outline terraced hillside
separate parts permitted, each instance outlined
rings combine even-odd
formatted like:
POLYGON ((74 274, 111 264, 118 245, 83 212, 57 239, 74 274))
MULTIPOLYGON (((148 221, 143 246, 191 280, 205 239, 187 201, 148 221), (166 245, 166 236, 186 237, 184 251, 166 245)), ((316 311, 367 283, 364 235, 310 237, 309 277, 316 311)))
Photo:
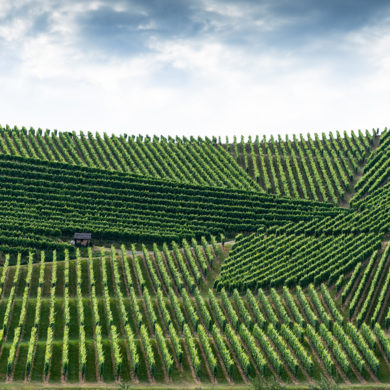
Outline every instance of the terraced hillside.
POLYGON ((96 239, 120 241, 158 241, 216 233, 233 234, 240 231, 252 231, 262 224, 282 224, 289 221, 309 220, 316 217, 334 216, 344 211, 327 204, 281 198, 257 192, 192 185, 148 177, 112 172, 43 161, 30 161, 24 158, 9 156, 0 156, 0 214, 2 218, 0 224, 4 223, 2 245, 31 248, 40 243, 42 234, 53 237, 46 246, 51 249, 69 245, 53 242, 56 237, 60 238, 76 231, 91 231, 96 239))
POLYGON ((0 153, 7 156, 17 156, 31 159, 69 164, 160 178, 165 178, 184 183, 259 191, 260 189, 252 180, 242 173, 229 154, 220 146, 208 139, 199 139, 173 138, 133 136, 109 136, 104 132, 103 137, 97 132, 95 137, 90 131, 87 135, 81 132, 78 136, 75 132, 61 133, 31 129, 28 131, 24 128, 20 129, 0 128, 0 153))
POLYGON ((114 136, 0 128, 0 340, 0 379, 6 386, 95 387, 210 387, 252 386, 253 378, 287 387, 312 388, 320 381, 348 386, 381 386, 390 383, 390 288, 389 201, 390 197, 388 157, 389 131, 356 132, 286 138, 275 137, 228 143, 217 139, 114 136), (92 232, 94 247, 76 249, 70 242, 74 232, 92 232))
MULTIPOLYGON (((309 133, 306 140, 300 133, 299 137, 293 135, 291 140, 287 135, 284 141, 279 135, 276 140, 272 135, 268 142, 265 136, 261 139, 257 136, 253 142, 250 136, 247 143, 242 136, 240 143, 235 136, 233 144, 225 144, 226 148, 240 165, 266 192, 291 197, 327 201, 337 204, 341 203, 345 205, 348 195, 352 191, 355 184, 362 174, 366 162, 371 166, 372 162, 367 162, 371 154, 378 147, 377 133, 374 129, 372 133, 359 130, 357 134, 344 132, 342 136, 338 130, 335 137, 331 131, 328 135, 322 133, 321 138, 316 132, 313 138, 309 133)), ((381 138, 387 137, 386 132, 381 138)))

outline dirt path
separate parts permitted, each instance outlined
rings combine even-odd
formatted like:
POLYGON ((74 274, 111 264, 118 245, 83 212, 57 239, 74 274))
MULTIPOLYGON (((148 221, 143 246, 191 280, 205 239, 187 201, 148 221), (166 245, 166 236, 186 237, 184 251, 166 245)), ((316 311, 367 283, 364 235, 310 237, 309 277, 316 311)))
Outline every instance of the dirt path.
POLYGON ((336 358, 332 350, 327 346, 325 341, 321 337, 323 345, 325 346, 329 353, 332 358, 333 363, 339 375, 345 383, 349 384, 351 383, 349 379, 343 370, 336 358))
POLYGON ((176 295, 180 296, 181 295, 179 291, 179 286, 176 285, 176 282, 173 276, 171 269, 168 264, 168 260, 167 260, 164 252, 160 252, 162 259, 166 267, 166 269, 173 283, 172 282, 172 287, 176 295))
POLYGON ((214 376, 210 368, 210 366, 205 353, 203 346, 199 338, 197 338, 198 343, 204 364, 210 380, 210 382, 217 384, 218 383, 216 378, 214 376))
POLYGON ((184 341, 182 344, 184 349, 183 353, 187 359, 188 363, 193 379, 196 383, 200 383, 199 379, 196 375, 190 356, 187 344, 184 339, 184 341))
POLYGON ((354 309, 354 313, 350 319, 351 321, 355 321, 356 317, 357 316, 359 312, 359 308, 360 308, 363 302, 370 287, 373 278, 376 272, 380 258, 379 254, 377 254, 377 258, 374 265, 373 269, 372 269, 368 278, 365 284, 365 286, 357 303, 354 309))
MULTIPOLYGON (((289 317, 293 323, 296 322, 288 305, 285 300, 283 296, 280 296, 280 298, 287 313, 289 317)), ((306 378, 309 383, 314 383, 313 379, 312 378, 306 369, 302 364, 300 364, 300 368, 302 371, 302 372, 306 378)), ((300 360, 296 354, 295 353, 292 347, 288 344, 286 340, 285 340, 289 347, 291 352, 297 361, 300 362, 300 360)))
MULTIPOLYGON (((212 372, 206 357, 206 353, 205 352, 202 344, 199 339, 199 343, 201 351, 208 374, 211 382, 213 382, 217 383, 217 381, 212 372)), ((207 334, 209 333, 208 327, 205 324, 198 306, 196 299, 194 299, 193 301, 192 299, 193 305, 199 317, 201 323, 207 334)))
MULTIPOLYGON (((322 343, 329 353, 333 358, 332 360, 335 367, 335 368, 345 383, 349 384, 351 383, 341 368, 338 362, 335 358, 332 352, 328 347, 325 342, 320 335, 318 336, 322 339, 322 343)), ((299 299, 296 300, 296 301, 301 312, 304 318, 307 323, 310 323, 303 308, 299 299)), ((317 312, 316 308, 314 306, 314 311, 313 308, 313 304, 311 301, 310 296, 306 295, 307 299, 311 307, 316 316, 320 319, 317 312)), ((316 352, 317 357, 321 363, 322 367, 324 368, 324 372, 327 372, 325 367, 324 366, 317 353, 316 352)), ((309 339, 308 341, 312 348, 313 351, 314 349, 309 339)))
MULTIPOLYGON (((211 343, 214 347, 215 352, 216 351, 220 366, 224 374, 226 380, 231 384, 233 384, 234 383, 232 379, 227 371, 223 360, 218 347, 217 346, 215 342, 214 337, 211 338, 211 343)), ((215 316, 215 314, 211 309, 210 311, 210 306, 206 303, 207 306, 212 317, 214 323, 218 326, 218 322, 215 316)))
POLYGON ((311 376, 308 372, 307 370, 302 363, 300 359, 299 359, 292 346, 283 338, 291 353, 294 358, 295 358, 299 365, 299 370, 300 368, 302 372, 305 377, 307 382, 310 383, 314 383, 314 382, 311 376))
MULTIPOLYGON (((378 256, 377 254, 377 258, 371 271, 367 279, 366 280, 365 285, 362 292, 360 297, 354 309, 352 316, 349 320, 354 321, 364 300, 368 290, 369 290, 371 283, 376 271, 378 265, 379 259, 378 261, 378 256)), ((346 305, 352 298, 353 294, 351 294, 351 296, 349 300, 344 304, 346 305)))
MULTIPOLYGON (((343 309, 347 308, 355 292, 358 287, 363 276, 361 277, 358 275, 344 303, 340 304, 343 309)), ((345 290, 345 285, 336 296, 336 299, 340 297, 343 292, 344 288, 345 290)), ((367 261, 365 265, 362 269, 361 267, 361 273, 363 273, 366 268, 368 264, 368 262, 367 261)))
POLYGON ((390 288, 388 288, 386 292, 384 300, 382 304, 380 312, 377 319, 375 320, 378 322, 380 322, 383 316, 385 315, 385 311, 388 310, 389 306, 388 304, 390 295, 390 288))
MULTIPOLYGON (((366 381, 360 373, 356 367, 352 360, 348 355, 344 348, 343 348, 349 360, 351 369, 356 377, 360 383, 364 384, 368 383, 366 381)), ((340 344, 341 346, 341 343, 340 344)))
MULTIPOLYGON (((95 333, 96 327, 96 319, 94 314, 92 298, 91 289, 91 284, 90 265, 90 261, 92 261, 88 257, 87 262, 88 266, 87 267, 88 280, 89 280, 88 286, 88 290, 90 298, 90 303, 91 303, 94 321, 95 326, 92 327, 93 338, 94 342, 93 341, 94 347, 95 357, 96 377, 99 383, 102 379, 99 372, 98 361, 96 343, 96 331, 95 333)), ((93 263, 92 262, 92 267, 93 267, 93 263)))
MULTIPOLYGON (((145 350, 137 323, 134 311, 130 309, 130 315, 133 320, 138 338, 141 340, 140 345, 141 350, 146 362, 147 361, 146 357, 146 353, 145 350)), ((154 381, 149 365, 150 364, 145 364, 148 379, 150 383, 153 383, 154 381)), ((127 291, 128 297, 130 297, 130 289, 128 284, 127 277, 124 277, 125 287, 127 291)), ((125 276, 125 267, 123 263, 124 261, 128 261, 127 260, 126 258, 125 260, 121 254, 120 260, 121 258, 122 268, 125 276)), ((137 278, 136 283, 138 283, 138 279, 137 278)), ((141 355, 140 358, 141 360, 141 355)))
MULTIPOLYGON (((31 277, 28 286, 26 284, 25 289, 27 288, 27 292, 28 292, 27 296, 27 300, 25 310, 25 315, 23 320, 21 332, 18 339, 17 349, 15 353, 14 362, 11 374, 9 378, 7 378, 7 381, 13 381, 13 379, 15 371, 15 367, 19 357, 20 347, 20 343, 23 339, 25 331, 25 324, 27 319, 27 315, 26 315, 28 308, 29 302, 28 297, 29 299, 30 291, 32 274, 30 275, 31 277)), ((17 325, 14 331, 14 333, 17 328, 17 325)), ((19 322, 20 320, 20 313, 19 315, 19 322)), ((23 296, 25 291, 24 289, 23 294, 23 296)))
POLYGON ((365 364, 365 368, 368 373, 373 381, 376 383, 380 383, 379 379, 377 377, 372 370, 370 366, 367 361, 367 364, 365 364))
MULTIPOLYGON (((28 375, 26 373, 24 382, 30 382, 32 372, 33 372, 34 367, 34 363, 35 359, 34 358, 36 354, 37 344, 38 339, 39 341, 39 335, 40 327, 38 322, 38 325, 36 335, 34 342, 34 348, 32 356, 31 365, 30 371, 28 375)), ((34 316, 34 322, 33 326, 35 326, 35 313, 34 316)), ((37 299, 38 297, 38 289, 37 291, 37 299)), ((37 306, 37 301, 35 301, 35 306, 36 304, 37 306)), ((42 310, 42 307, 40 307, 40 310, 42 310)), ((38 269, 40 270, 40 265, 38 269)), ((63 375, 60 376, 63 378, 63 375)), ((78 320, 77 318, 77 322, 78 324, 78 320)), ((77 314, 78 316, 78 311, 77 314)), ((68 375, 68 370, 67 373, 68 375)), ((36 306, 35 307, 36 310, 36 306)))
POLYGON ((206 284, 206 279, 199 264, 198 263, 196 255, 195 255, 193 247, 189 247, 196 266, 201 276, 201 280, 199 284, 195 276, 195 273, 190 261, 185 252, 184 248, 179 248, 179 250, 183 257, 184 262, 187 268, 194 280, 198 287, 202 282, 206 284))
MULTIPOLYGON (((340 346, 345 353, 348 358, 352 372, 354 373, 356 377, 361 383, 365 383, 365 381, 355 366, 353 362, 348 355, 348 354, 344 347, 343 347, 340 342, 340 346)), ((319 298, 322 305, 327 314, 329 315, 332 320, 333 321, 335 320, 334 319, 328 307, 324 302, 324 300, 321 293, 318 293, 319 298)), ((320 318, 319 314, 309 294, 308 299, 308 300, 312 305, 314 309, 315 314, 320 318)), ((333 355, 333 350, 332 353, 333 355)))
MULTIPOLYGON (((156 348, 160 359, 161 365, 164 375, 164 379, 167 384, 171 381, 166 368, 160 346, 156 339, 156 348)), ((154 332, 154 324, 152 324, 150 319, 150 315, 148 311, 147 306, 144 299, 141 299, 144 310, 145 315, 151 334, 155 333, 154 332)), ((141 287, 139 281, 137 273, 135 271, 136 280, 137 286, 138 284, 139 291, 141 291, 141 287)), ((153 283, 152 282, 152 287, 155 291, 153 283)), ((153 305, 153 301, 151 297, 150 298, 153 305)), ((143 298, 143 291, 141 295, 143 298)), ((148 274, 149 276, 149 270, 148 272, 147 270, 148 274)), ((161 312, 158 313, 161 315, 161 312)), ((147 288, 146 285, 145 288, 147 288)), ((142 273, 142 268, 141 271, 142 273)))
MULTIPOLYGON (((125 351, 129 365, 130 375, 131 380, 133 383, 137 383, 136 375, 134 371, 133 367, 131 363, 131 359, 130 350, 128 344, 127 335, 124 327, 125 327, 124 319, 122 315, 120 310, 119 299, 115 299, 115 301, 116 309, 119 315, 119 321, 120 325, 121 333, 125 338, 124 343, 125 347, 125 351)), ((117 286, 115 280, 114 271, 112 274, 113 281, 113 285, 114 293, 117 293, 117 287, 120 288, 120 286, 117 286)), ((120 266, 120 259, 119 261, 117 257, 117 263, 118 269, 120 266)), ((112 257, 110 257, 111 265, 114 270, 112 257)), ((129 314, 126 310, 127 318, 128 320, 129 318, 129 314)), ((118 296, 118 294, 115 295, 118 296)))
POLYGON ((181 372, 182 373, 184 372, 182 364, 179 362, 178 358, 174 349, 172 341, 170 337, 165 337, 166 341, 169 345, 172 351, 174 351, 173 355, 172 353, 172 358, 174 359, 177 370, 181 372))
MULTIPOLYGON (((155 296, 157 292, 157 286, 155 286, 155 284, 151 276, 151 274, 145 258, 143 255, 137 255, 140 260, 140 267, 142 271, 142 268, 145 269, 147 276, 146 274, 146 279, 148 279, 150 285, 153 291, 152 291, 155 296)), ((160 283, 162 282, 161 279, 159 279, 160 283)))
MULTIPOLYGON (((3 338, 1 342, 0 355, 1 358, 4 348, 4 346, 8 338, 10 327, 11 322, 12 324, 12 319, 14 312, 15 303, 17 299, 16 295, 17 293, 17 286, 15 289, 10 311, 6 330, 5 334, 3 334, 3 338)), ((19 286, 21 274, 21 270, 20 270, 17 276, 17 280, 15 285, 19 286)))
POLYGON ((167 295, 168 297, 168 285, 167 287, 162 276, 161 271, 153 252, 152 251, 149 255, 152 262, 155 268, 156 273, 160 281, 161 285, 161 289, 166 297, 167 295))
MULTIPOLYGON (((364 384, 366 382, 365 380, 358 370, 356 366, 356 369, 354 364, 351 359, 349 359, 351 364, 351 367, 359 381, 364 384)), ((335 319, 331 312, 329 307, 326 302, 322 294, 320 292, 319 296, 321 300, 323 306, 327 312, 335 323, 335 319)), ((373 373, 368 364, 365 364, 365 368, 368 373, 374 382, 379 382, 377 378, 373 373)), ((359 349, 351 339, 352 342, 355 346, 358 351, 359 349)), ((364 357, 363 360, 365 361, 364 357)))
MULTIPOLYGON (((382 271, 377 285, 377 288, 374 289, 374 293, 371 299, 371 303, 365 317, 365 320, 368 320, 372 314, 375 309, 376 305, 376 301, 377 299, 380 295, 384 282, 387 276, 387 274, 389 270, 390 260, 390 255, 386 260, 382 271)), ((386 301, 385 300, 382 304, 382 308, 386 307, 385 306, 386 301)), ((389 288, 386 295, 388 298, 388 296, 390 289, 389 288)), ((378 316, 378 322, 379 320, 380 316, 379 318, 378 316)))
MULTIPOLYGON (((187 269, 189 275, 193 278, 195 285, 195 287, 199 287, 198 286, 196 279, 193 274, 191 267, 189 267, 186 261, 186 257, 183 257, 183 264, 180 264, 176 255, 174 251, 170 249, 170 253, 174 263, 178 271, 181 275, 184 285, 184 287, 190 295, 191 294, 193 293, 188 285, 187 281, 184 275, 185 274, 184 270, 187 269)), ((180 252, 180 247, 179 250, 180 252)))
MULTIPOLYGON (((381 257, 378 257, 368 280, 355 309, 354 315, 352 316, 351 320, 354 321, 359 312, 359 309, 363 302, 367 297, 367 293, 371 286, 372 280, 377 271, 380 261, 381 257)), ((369 315, 372 310, 372 302, 375 302, 375 299, 378 293, 379 288, 375 288, 373 296, 372 294, 370 305, 364 318, 363 319, 364 322, 366 318, 369 318, 369 315)), ((383 278, 386 277, 384 272, 382 270, 377 286, 381 286, 383 278)), ((388 269, 390 260, 390 255, 386 260, 384 265, 383 270, 388 269)))
MULTIPOLYGON (((225 341, 229 348, 233 358, 236 363, 236 366, 242 378, 245 383, 249 383, 249 379, 248 378, 245 374, 241 366, 242 365, 238 363, 239 361, 231 344, 227 337, 226 339, 225 337, 225 341)), ((231 323, 230 318, 227 314, 227 313, 223 304, 221 304, 220 307, 223 312, 228 324, 234 329, 234 327, 231 323)), ((216 322, 217 327, 218 326, 218 322, 216 322)))
POLYGON ((389 370, 390 368, 390 362, 386 355, 382 346, 379 340, 377 340, 377 346, 379 351, 382 355, 385 361, 388 368, 389 370))
MULTIPOLYGON (((105 315, 105 320, 107 328, 108 336, 108 337, 111 341, 111 345, 112 347, 112 342, 111 327, 108 319, 109 317, 107 312, 106 303, 106 299, 104 293, 104 284, 103 279, 102 277, 101 284, 101 285, 103 293, 102 298, 103 304, 103 308, 105 315)), ((115 367, 115 361, 113 349, 114 348, 110 347, 112 366, 113 366, 113 370, 114 376, 116 372, 115 367)), ((106 268, 107 266, 108 261, 109 263, 109 259, 107 259, 108 256, 106 255, 106 268)), ((100 263, 101 267, 103 267, 103 263, 100 263)), ((111 302, 108 302, 109 307, 110 306, 111 302)))
MULTIPOLYGON (((318 295, 322 305, 326 312, 332 320, 334 322, 336 322, 334 317, 330 310, 330 309, 321 292, 322 291, 317 291, 318 295)), ((332 298, 333 300, 333 297, 332 298)))
POLYGON ((311 350, 312 354, 312 355, 317 361, 321 367, 322 371, 323 375, 324 374, 328 381, 334 382, 334 381, 333 377, 330 376, 325 366, 314 347, 311 342, 309 338, 306 336, 305 335, 305 339, 311 350))
POLYGON ((292 312, 283 295, 281 293, 279 296, 287 313, 289 317, 293 323, 296 322, 296 321, 292 312))
MULTIPOLYGON (((10 270, 10 266, 8 266, 6 272, 6 276, 4 280, 4 285, 3 285, 1 294, 0 299, 0 303, 2 302, 5 292, 5 287, 8 281, 9 274, 10 270)), ((2 275, 1 276, 2 278, 2 275)))
MULTIPOLYGON (((197 329, 195 329, 185 307, 185 305, 183 305, 183 313, 185 317, 186 321, 186 322, 189 326, 191 330, 191 332, 194 338, 198 337, 194 335, 197 333, 197 329)), ((199 342, 201 352, 209 377, 212 382, 214 378, 206 358, 206 356, 202 346, 199 342)), ((194 300, 190 297, 196 312, 198 315, 200 322, 204 328, 207 333, 209 331, 208 330, 204 323, 201 315, 200 314, 195 300, 194 300)))
MULTIPOLYGON (((26 318, 27 317, 26 315, 23 322, 21 334, 19 336, 17 348, 15 355, 14 360, 13 368, 10 376, 7 380, 7 381, 12 382, 14 377, 16 362, 17 364, 20 350, 20 343, 23 339, 24 335, 26 318)), ((26 312, 27 312, 28 306, 28 302, 27 300, 26 308, 26 312)))
POLYGON ((272 346, 275 351, 279 356, 283 364, 283 367, 285 372, 289 378, 291 382, 297 385, 298 383, 298 381, 295 376, 292 372, 290 367, 288 365, 284 360, 283 357, 271 338, 266 335, 268 339, 269 344, 272 346))

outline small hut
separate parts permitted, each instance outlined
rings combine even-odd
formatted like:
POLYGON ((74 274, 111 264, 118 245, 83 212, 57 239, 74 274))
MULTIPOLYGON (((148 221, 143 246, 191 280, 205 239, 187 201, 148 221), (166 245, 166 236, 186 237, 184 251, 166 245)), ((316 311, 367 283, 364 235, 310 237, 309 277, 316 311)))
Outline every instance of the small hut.
POLYGON ((74 241, 76 246, 83 246, 85 247, 93 245, 91 240, 92 236, 91 233, 75 233, 74 236, 74 241))

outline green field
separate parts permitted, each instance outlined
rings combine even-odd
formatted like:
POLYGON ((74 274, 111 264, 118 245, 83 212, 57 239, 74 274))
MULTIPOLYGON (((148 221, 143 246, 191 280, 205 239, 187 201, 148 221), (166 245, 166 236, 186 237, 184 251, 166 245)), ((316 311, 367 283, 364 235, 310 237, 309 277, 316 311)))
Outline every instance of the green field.
POLYGON ((14 388, 226 388, 273 387, 310 388, 332 387, 380 388, 390 384, 390 221, 390 158, 390 132, 377 130, 290 137, 216 139, 147 137, 122 135, 61 133, 5 127, 0 130, 0 379, 3 386, 14 388), (77 249, 70 243, 74 232, 92 232, 94 247, 77 249))

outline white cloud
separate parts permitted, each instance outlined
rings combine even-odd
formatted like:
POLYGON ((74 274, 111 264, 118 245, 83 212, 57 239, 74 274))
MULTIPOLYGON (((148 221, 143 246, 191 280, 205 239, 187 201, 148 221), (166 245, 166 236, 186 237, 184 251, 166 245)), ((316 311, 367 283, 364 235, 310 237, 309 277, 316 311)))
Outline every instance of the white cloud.
POLYGON ((11 42, 24 37, 29 27, 25 20, 19 19, 14 19, 10 24, 6 24, 0 25, 0 39, 2 39, 6 41, 7 42, 11 42))

